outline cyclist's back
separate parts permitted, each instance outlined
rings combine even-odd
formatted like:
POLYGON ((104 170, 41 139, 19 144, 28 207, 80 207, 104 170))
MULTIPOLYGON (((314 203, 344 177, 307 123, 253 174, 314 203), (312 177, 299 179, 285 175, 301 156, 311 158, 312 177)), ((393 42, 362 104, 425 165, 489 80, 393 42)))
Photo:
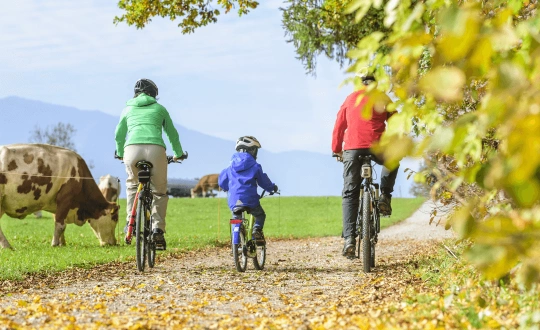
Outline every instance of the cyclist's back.
POLYGON ((165 230, 165 219, 168 200, 167 189, 167 165, 166 146, 161 135, 164 130, 171 144, 174 154, 174 160, 181 159, 183 152, 179 139, 178 133, 173 124, 169 114, 165 108, 157 102, 158 89, 154 82, 149 79, 141 79, 136 82, 134 89, 135 96, 127 102, 127 106, 123 111, 115 133, 117 156, 124 160, 128 177, 126 181, 127 203, 127 223, 133 205, 138 183, 138 170, 136 166, 137 162, 145 160, 153 164, 150 181, 153 194, 152 213, 153 240, 164 249, 166 245, 164 236, 165 230))
MULTIPOLYGON (((358 215, 360 188, 362 181, 360 174, 361 167, 359 156, 372 154, 377 163, 383 165, 385 160, 371 150, 372 145, 378 141, 385 130, 387 121, 393 113, 386 112, 386 107, 391 101, 387 96, 381 94, 376 103, 366 97, 364 88, 349 95, 338 112, 334 128, 332 140, 332 153, 342 155, 344 166, 343 174, 344 184, 342 195, 343 221, 343 230, 342 235, 345 241, 343 252, 344 256, 354 255, 356 231, 356 219, 358 215), (370 118, 363 118, 362 112, 366 106, 370 107, 368 111, 370 118), (360 103, 357 99, 362 96, 360 103)), ((384 165, 381 177, 381 196, 378 204, 382 215, 391 215, 391 196, 397 175, 398 167, 390 172, 384 165)), ((375 78, 371 75, 362 76, 362 81, 365 86, 375 82, 375 78)))
MULTIPOLYGON (((273 183, 263 171, 261 165, 257 163, 256 159, 258 150, 261 146, 258 140, 252 136, 243 136, 238 139, 236 146, 236 153, 232 154, 231 165, 223 170, 220 174, 218 180, 219 185, 224 191, 228 191, 228 205, 232 212, 236 206, 242 206, 249 207, 251 213, 255 218, 255 224, 253 230, 253 237, 257 240, 264 240, 263 229, 266 215, 260 204, 257 186, 259 186, 265 190, 270 192, 278 190, 277 186, 273 183)), ((237 218, 241 215, 233 212, 233 217, 237 218)))

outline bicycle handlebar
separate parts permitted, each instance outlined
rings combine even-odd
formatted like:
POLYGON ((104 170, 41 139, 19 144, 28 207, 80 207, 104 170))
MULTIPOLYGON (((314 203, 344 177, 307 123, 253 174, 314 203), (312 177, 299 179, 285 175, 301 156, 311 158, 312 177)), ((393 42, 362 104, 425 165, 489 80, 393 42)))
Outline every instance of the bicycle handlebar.
MULTIPOLYGON (((268 193, 270 196, 276 194, 280 195, 280 191, 276 191, 278 192, 268 192, 268 193)), ((259 198, 260 199, 262 199, 267 191, 265 190, 263 190, 259 198)))
POLYGON ((337 158, 336 160, 339 162, 343 162, 343 158, 342 155, 341 155, 337 153, 332 153, 332 157, 337 158))
MULTIPOLYGON (((182 161, 188 159, 188 152, 186 151, 176 160, 178 161, 174 161, 174 156, 167 156, 167 162, 168 164, 175 163, 182 163, 182 161)), ((114 158, 116 159, 123 160, 123 158, 119 157, 116 150, 115 149, 114 158)))

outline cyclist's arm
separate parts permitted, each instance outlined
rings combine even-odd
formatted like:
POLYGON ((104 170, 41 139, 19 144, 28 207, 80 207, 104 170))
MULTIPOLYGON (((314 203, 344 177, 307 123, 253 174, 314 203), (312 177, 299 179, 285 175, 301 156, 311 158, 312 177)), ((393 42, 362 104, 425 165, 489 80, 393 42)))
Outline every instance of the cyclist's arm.
POLYGON ((348 102, 344 102, 340 109, 338 113, 333 132, 332 139, 332 151, 335 153, 340 153, 342 150, 343 141, 345 130, 347 129, 346 112, 347 109, 346 104, 348 102))
POLYGON ((121 117, 115 131, 115 136, 116 146, 117 156, 121 158, 123 157, 125 143, 126 139, 127 129, 126 110, 124 110, 121 115, 121 117))
POLYGON ((263 172, 261 164, 257 164, 258 168, 257 172, 255 177, 257 181, 257 183, 260 187, 269 192, 272 192, 274 189, 274 184, 269 178, 267 174, 263 172))
POLYGON ((229 183, 227 170, 229 169, 225 168, 220 174, 218 178, 218 183, 222 190, 226 192, 229 190, 229 183))
POLYGON ((162 124, 165 132, 172 147, 174 155, 178 158, 182 157, 183 151, 179 138, 178 132, 174 126, 170 116, 167 110, 163 107, 164 113, 164 119, 162 124))

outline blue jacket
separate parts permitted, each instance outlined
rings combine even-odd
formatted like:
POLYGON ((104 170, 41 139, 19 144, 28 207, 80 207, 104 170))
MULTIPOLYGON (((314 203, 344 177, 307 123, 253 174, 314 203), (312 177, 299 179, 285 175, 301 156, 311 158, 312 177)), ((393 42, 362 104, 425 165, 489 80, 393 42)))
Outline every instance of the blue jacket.
POLYGON ((274 185, 268 177, 263 171, 262 168, 250 154, 242 152, 233 154, 230 166, 223 170, 220 174, 218 180, 219 185, 224 191, 228 191, 228 204, 231 210, 236 206, 243 205, 251 208, 260 205, 257 189, 257 185, 269 192, 273 191, 274 185))

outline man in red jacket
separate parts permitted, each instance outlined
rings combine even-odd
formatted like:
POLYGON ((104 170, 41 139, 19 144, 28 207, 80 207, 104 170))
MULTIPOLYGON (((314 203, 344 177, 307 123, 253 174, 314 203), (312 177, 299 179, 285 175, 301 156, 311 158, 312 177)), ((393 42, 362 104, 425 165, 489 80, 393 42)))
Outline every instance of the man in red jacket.
MULTIPOLYGON (((348 257, 354 256, 356 231, 356 221, 358 214, 360 187, 362 180, 360 173, 362 167, 358 156, 372 154, 378 164, 383 165, 384 161, 381 156, 373 153, 371 149, 372 145, 379 140, 386 127, 386 122, 395 112, 390 113, 386 111, 386 105, 392 102, 385 94, 383 102, 377 102, 378 106, 374 106, 371 110, 371 119, 362 119, 362 110, 368 103, 367 97, 363 97, 358 104, 358 100, 366 91, 361 89, 349 95, 339 110, 333 132, 332 145, 333 152, 342 156, 344 165, 344 186, 342 194, 343 226, 342 236, 345 240, 344 244, 343 255, 348 257)), ((379 201, 379 208, 382 215, 390 215, 392 211, 391 206, 391 198, 398 171, 398 167, 390 172, 384 165, 381 176, 381 195, 379 201)), ((376 81, 373 75, 364 75, 361 82, 366 86, 376 81)))

